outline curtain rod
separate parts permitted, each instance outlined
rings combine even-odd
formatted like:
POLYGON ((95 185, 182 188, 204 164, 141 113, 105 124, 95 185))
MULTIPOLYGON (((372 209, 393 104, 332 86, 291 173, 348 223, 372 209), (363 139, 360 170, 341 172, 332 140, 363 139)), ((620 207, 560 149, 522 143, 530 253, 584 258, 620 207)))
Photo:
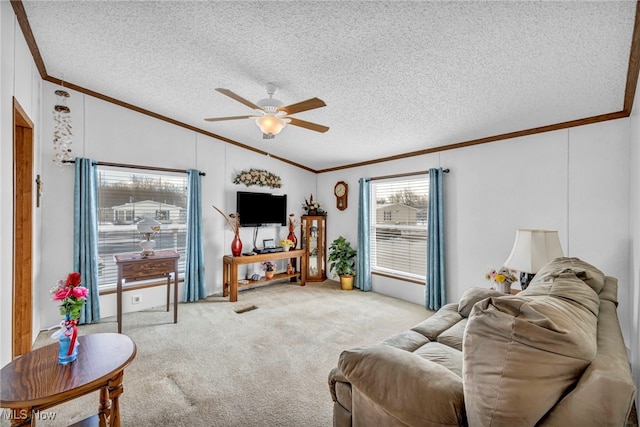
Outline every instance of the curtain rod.
MULTIPOLYGON (((147 170, 167 172, 187 173, 187 170, 181 169, 166 168, 149 166, 135 165, 118 163, 106 162, 98 162, 94 163, 97 165, 104 166, 118 167, 138 169, 147 170)), ((75 160, 63 160, 62 163, 75 163, 75 160)), ((206 176, 206 173, 202 172, 198 172, 200 176, 206 176)))
MULTIPOLYGON (((365 180, 367 181, 373 181, 377 180, 394 178, 424 174, 428 174, 430 170, 425 170, 423 171, 412 172, 406 173, 398 174, 382 176, 376 177, 372 177, 365 180)), ((449 170, 448 168, 443 170, 444 173, 450 173, 450 168, 449 170)))

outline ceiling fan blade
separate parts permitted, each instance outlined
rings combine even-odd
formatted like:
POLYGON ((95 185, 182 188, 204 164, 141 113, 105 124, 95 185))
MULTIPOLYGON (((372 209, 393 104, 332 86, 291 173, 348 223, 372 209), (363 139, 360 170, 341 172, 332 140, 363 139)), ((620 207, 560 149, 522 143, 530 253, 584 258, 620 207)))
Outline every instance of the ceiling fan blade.
POLYGON ((325 102, 317 98, 313 98, 286 106, 280 107, 275 112, 285 111, 288 115, 310 110, 326 106, 325 102))
POLYGON ((242 97, 227 89, 221 88, 216 88, 215 90, 241 103, 253 109, 264 111, 263 108, 249 101, 242 97))
POLYGON ((255 117, 259 117, 257 116, 251 116, 247 115, 245 116, 232 116, 228 117, 210 118, 206 118, 203 120, 211 122, 219 121, 232 120, 245 119, 255 117))
POLYGON ((291 120, 290 121, 289 124, 301 127, 312 130, 314 131, 323 133, 328 131, 329 127, 322 125, 290 117, 285 117, 291 120))

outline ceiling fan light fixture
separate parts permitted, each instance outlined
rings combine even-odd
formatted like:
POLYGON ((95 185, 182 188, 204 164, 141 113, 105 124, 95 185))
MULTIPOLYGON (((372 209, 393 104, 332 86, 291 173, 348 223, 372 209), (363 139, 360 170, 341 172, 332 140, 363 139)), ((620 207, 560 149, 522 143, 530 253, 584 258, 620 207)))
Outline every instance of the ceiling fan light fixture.
POLYGON ((270 82, 267 87, 268 98, 260 100, 256 104, 242 97, 227 89, 221 88, 216 88, 215 90, 232 99, 256 111, 256 115, 234 116, 229 117, 205 118, 204 120, 214 122, 228 120, 237 120, 249 118, 256 118, 255 122, 262 132, 264 139, 271 139, 281 131, 287 124, 323 133, 329 130, 329 127, 299 119, 289 117, 293 114, 316 109, 327 105, 319 98, 313 98, 292 104, 282 106, 282 102, 271 97, 277 88, 270 82))
POLYGON ((256 123, 263 133, 267 135, 276 135, 286 126, 287 122, 274 114, 267 114, 263 116, 256 119, 256 123))

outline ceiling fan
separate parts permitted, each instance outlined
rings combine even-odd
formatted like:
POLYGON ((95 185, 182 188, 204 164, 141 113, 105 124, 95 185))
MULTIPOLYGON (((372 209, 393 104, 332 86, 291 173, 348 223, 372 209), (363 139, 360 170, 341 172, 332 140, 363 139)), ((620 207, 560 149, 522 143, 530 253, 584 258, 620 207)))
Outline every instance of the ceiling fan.
POLYGON ((255 104, 227 89, 221 88, 216 88, 215 90, 257 111, 256 115, 235 116, 203 119, 211 122, 252 118, 256 118, 256 123, 263 133, 263 139, 272 139, 288 124, 304 128, 323 133, 329 130, 329 127, 295 118, 289 116, 293 114, 326 106, 325 102, 317 98, 313 98, 290 105, 284 106, 282 102, 272 97, 277 88, 273 83, 267 83, 266 88, 269 98, 261 99, 255 104))

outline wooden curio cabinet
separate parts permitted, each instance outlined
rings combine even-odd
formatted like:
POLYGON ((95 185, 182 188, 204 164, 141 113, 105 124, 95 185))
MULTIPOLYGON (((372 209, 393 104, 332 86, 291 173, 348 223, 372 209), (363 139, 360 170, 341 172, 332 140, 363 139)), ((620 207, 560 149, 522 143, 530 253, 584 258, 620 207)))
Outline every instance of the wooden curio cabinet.
POLYGON ((326 272, 325 268, 326 264, 326 216, 313 216, 305 215, 301 217, 301 248, 307 250, 306 256, 307 260, 306 265, 307 270, 306 275, 306 281, 322 281, 326 280, 326 272))

